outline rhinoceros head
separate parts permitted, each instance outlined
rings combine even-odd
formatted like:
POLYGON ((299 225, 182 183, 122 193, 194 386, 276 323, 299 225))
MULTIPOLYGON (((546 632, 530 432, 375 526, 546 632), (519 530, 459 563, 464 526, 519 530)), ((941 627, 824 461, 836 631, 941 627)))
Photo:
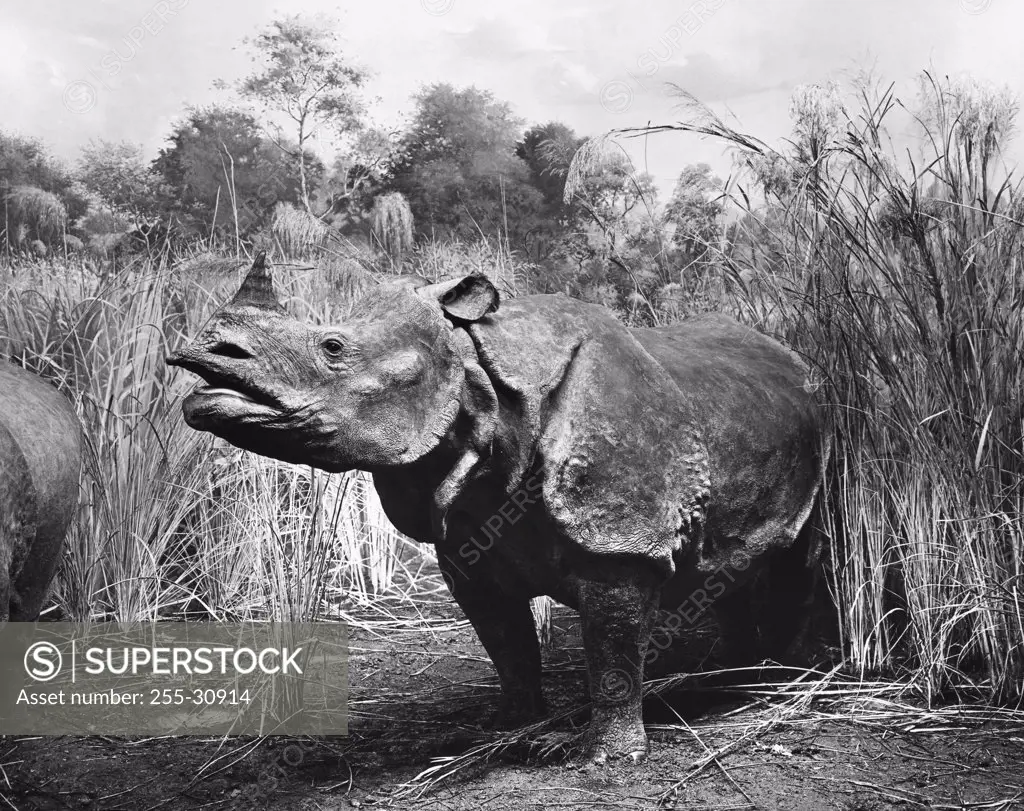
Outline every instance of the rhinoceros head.
POLYGON ((290 316, 275 294, 265 256, 260 253, 234 298, 216 312, 198 338, 166 360, 203 378, 183 403, 184 415, 189 426, 214 433, 236 446, 285 461, 311 465, 332 471, 380 468, 412 462, 434 448, 452 427, 459 412, 466 374, 453 325, 478 320, 498 308, 498 291, 483 277, 478 275, 432 284, 417 277, 401 277, 375 287, 359 301, 344 324, 320 326, 304 323, 290 316))

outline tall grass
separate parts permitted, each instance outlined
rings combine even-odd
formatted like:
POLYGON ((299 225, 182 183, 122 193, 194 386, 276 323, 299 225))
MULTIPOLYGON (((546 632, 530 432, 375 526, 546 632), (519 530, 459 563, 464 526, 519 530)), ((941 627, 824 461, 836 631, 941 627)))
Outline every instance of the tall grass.
POLYGON ((399 192, 389 192, 376 197, 371 214, 371 235, 376 246, 394 260, 400 261, 402 254, 412 249, 414 243, 413 236, 413 216, 406 198, 399 192))
MULTIPOLYGON (((169 271, 141 258, 111 278, 96 278, 84 265, 38 263, 0 272, 0 353, 58 383, 74 402, 82 421, 86 451, 79 516, 69 534, 69 550, 57 591, 57 602, 65 617, 134 620, 197 612, 216 617, 313 618, 333 603, 369 598, 390 588, 406 543, 388 524, 362 473, 333 477, 237 451, 185 426, 179 403, 194 381, 163 364, 167 351, 196 332, 218 303, 236 287, 243 263, 202 258, 169 271)), ((327 319, 344 310, 362 275, 334 268, 329 274, 286 273, 284 292, 304 317, 327 319)))
POLYGON ((743 316, 784 338, 809 360, 833 417, 835 470, 827 507, 832 530, 832 580, 849 661, 862 672, 899 668, 930 698, 958 691, 1020 701, 1024 687, 1024 531, 1020 522, 1024 503, 1024 289, 1021 188, 998 173, 998 135, 1006 135, 1007 110, 986 96, 926 80, 923 156, 909 159, 892 149, 885 126, 899 106, 891 91, 861 93, 857 114, 844 114, 829 137, 783 154, 732 128, 690 98, 691 120, 669 128, 719 137, 736 149, 740 165, 753 169, 753 183, 733 185, 734 198, 744 216, 722 261, 731 276, 743 316))
POLYGON ((322 221, 305 210, 286 202, 279 202, 273 210, 270 232, 278 247, 286 256, 297 257, 304 256, 316 251, 325 245, 329 237, 329 228, 322 221))
POLYGON ((64 204, 57 195, 32 186, 21 185, 13 188, 6 199, 15 242, 20 243, 27 237, 48 242, 56 241, 64 232, 67 224, 67 211, 64 204))
POLYGON ((531 278, 538 270, 536 266, 513 253, 505 242, 492 242, 482 238, 474 242, 465 243, 455 240, 444 242, 433 240, 423 242, 418 246, 412 259, 414 272, 432 281, 444 278, 479 273, 486 274, 499 289, 503 296, 510 297, 530 292, 531 278))

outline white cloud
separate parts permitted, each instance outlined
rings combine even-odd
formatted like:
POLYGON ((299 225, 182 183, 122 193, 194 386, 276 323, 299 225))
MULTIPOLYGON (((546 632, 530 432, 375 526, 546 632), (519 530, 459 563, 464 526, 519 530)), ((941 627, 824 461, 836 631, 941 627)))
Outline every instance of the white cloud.
MULTIPOLYGON (((627 4, 606 0, 524 0, 515 4, 483 0, 455 0, 446 14, 429 14, 424 8, 444 9, 442 0, 395 0, 368 4, 347 0, 339 6, 347 54, 375 72, 369 91, 382 99, 376 115, 386 123, 396 123, 411 112, 410 95, 424 84, 441 81, 490 89, 530 122, 561 120, 585 134, 612 128, 674 121, 673 100, 663 92, 666 79, 688 84, 722 111, 733 110, 744 128, 770 140, 786 133, 789 89, 796 84, 819 81, 868 57, 876 59, 880 73, 910 91, 912 74, 932 63, 941 71, 968 71, 1024 89, 1024 51, 1016 42, 1024 20, 1024 4, 993 0, 983 14, 966 14, 964 5, 977 7, 981 0, 772 0, 657 0, 627 4), (620 113, 601 106, 601 89, 608 81, 626 82, 633 101, 620 113), (699 26, 679 34, 673 29, 687 13, 705 17, 699 26), (644 53, 656 56, 655 76, 644 75, 644 53)), ((59 153, 71 158, 90 136, 141 141, 153 154, 185 103, 204 104, 219 97, 210 87, 215 78, 236 79, 250 67, 238 41, 269 22, 278 5, 265 0, 189 1, 157 36, 147 37, 116 78, 101 74, 99 63, 153 7, 155 0, 106 0, 102 4, 55 0, 49 3, 9 3, 0 33, 0 96, 10 100, 2 126, 41 136, 59 153), (87 114, 72 114, 63 105, 64 86, 79 78, 98 85, 96 104, 87 114)), ((665 187, 684 164, 705 159, 721 171, 728 167, 717 144, 666 135, 635 146, 638 162, 646 155, 649 167, 665 187)), ((286 12, 339 12, 338 0, 292 0, 286 12)))

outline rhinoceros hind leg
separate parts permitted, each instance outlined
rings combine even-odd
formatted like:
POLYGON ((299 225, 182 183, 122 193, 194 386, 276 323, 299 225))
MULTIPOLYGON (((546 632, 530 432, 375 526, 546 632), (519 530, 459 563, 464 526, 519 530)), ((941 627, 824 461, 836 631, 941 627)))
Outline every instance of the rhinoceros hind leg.
POLYGON ((757 626, 754 618, 753 593, 753 583, 748 583, 735 591, 722 596, 715 601, 713 609, 721 631, 721 643, 725 650, 716 653, 716 658, 722 666, 729 668, 747 667, 755 664, 762 659, 757 626))
POLYGON ((768 562, 763 592, 763 609, 760 613, 760 645, 762 655, 783 664, 798 664, 800 658, 794 654, 805 635, 812 615, 819 570, 818 562, 820 541, 816 536, 821 533, 809 523, 803 529, 792 547, 775 553, 768 562))
POLYGON ((491 722, 497 728, 514 728, 538 719, 547 714, 541 687, 541 661, 539 644, 529 598, 505 593, 489 574, 487 560, 480 560, 471 565, 464 562, 459 566, 439 549, 438 562, 448 588, 474 628, 497 671, 502 692, 498 710, 491 722))
POLYGON ((577 590, 592 703, 592 715, 586 738, 586 761, 602 763, 611 758, 626 758, 638 763, 647 756, 648 742, 642 719, 642 693, 645 658, 657 614, 660 591, 659 579, 654 571, 634 562, 629 565, 604 561, 580 577, 577 590))
POLYGON ((721 662, 728 667, 751 666, 768 659, 784 664, 796 664, 798 660, 791 655, 799 640, 804 636, 812 611, 819 568, 818 561, 822 536, 817 528, 808 522, 793 544, 769 554, 755 578, 740 589, 719 599, 714 607, 725 642, 725 652, 721 662))

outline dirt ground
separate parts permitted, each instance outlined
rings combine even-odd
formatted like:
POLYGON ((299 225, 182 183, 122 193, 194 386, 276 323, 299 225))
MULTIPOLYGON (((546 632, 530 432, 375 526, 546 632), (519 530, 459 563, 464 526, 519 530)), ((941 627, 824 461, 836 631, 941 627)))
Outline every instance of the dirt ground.
MULTIPOLYGON (((494 707, 498 686, 488 659, 454 604, 440 599, 415 608, 396 606, 351 630, 351 735, 327 740, 154 738, 138 740, 103 738, 0 738, 0 809, 275 809, 428 808, 455 811, 517 809, 755 809, 873 811, 884 809, 1024 809, 1024 715, 962 707, 926 711, 890 690, 807 682, 781 696, 770 690, 725 692, 690 680, 671 692, 648 696, 644 712, 653 745, 647 766, 579 767, 571 758, 587 715, 578 622, 573 611, 555 610, 553 644, 545 654, 545 688, 552 710, 563 718, 484 757, 488 745, 504 738, 481 727, 494 707), (432 780, 421 772, 439 763, 455 773, 432 780)), ((702 657, 714 635, 706 628, 686 647, 702 657)))

